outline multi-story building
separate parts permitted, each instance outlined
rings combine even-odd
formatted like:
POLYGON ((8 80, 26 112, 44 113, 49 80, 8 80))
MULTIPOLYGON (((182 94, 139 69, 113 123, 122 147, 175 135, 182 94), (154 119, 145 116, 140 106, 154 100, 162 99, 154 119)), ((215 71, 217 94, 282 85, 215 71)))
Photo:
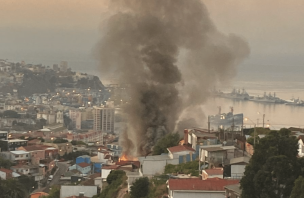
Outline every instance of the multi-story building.
POLYGON ((14 151, 19 147, 23 146, 27 146, 27 140, 17 139, 14 139, 10 140, 0 140, 0 145, 1 151, 14 151))
POLYGON ((59 123, 61 123, 59 124, 64 123, 63 115, 63 111, 57 111, 56 116, 56 121, 57 125, 59 123))
POLYGON ((72 121, 73 126, 77 129, 81 129, 81 120, 82 122, 81 116, 82 118, 81 114, 82 114, 81 110, 75 109, 77 110, 69 110, 69 116, 72 121))
POLYGON ((8 138, 8 132, 6 131, 0 131, 0 140, 7 140, 8 138))
POLYGON ((115 109, 113 108, 95 108, 94 111, 94 130, 96 131, 100 131, 113 133, 114 131, 114 119, 115 109))
POLYGON ((66 61, 61 61, 60 66, 60 71, 63 72, 67 72, 68 66, 68 62, 66 61))
POLYGON ((93 142, 98 142, 103 143, 103 135, 102 131, 98 131, 90 130, 86 133, 75 133, 67 134, 67 139, 70 141, 74 140, 77 141, 82 141, 86 143, 93 142))

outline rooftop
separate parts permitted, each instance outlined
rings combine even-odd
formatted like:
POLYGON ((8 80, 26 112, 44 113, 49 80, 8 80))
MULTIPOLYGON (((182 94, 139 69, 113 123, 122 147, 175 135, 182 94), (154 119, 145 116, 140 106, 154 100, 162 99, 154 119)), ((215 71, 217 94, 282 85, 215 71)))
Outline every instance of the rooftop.
POLYGON ((8 174, 12 174, 13 171, 8 169, 2 168, 0 168, 0 171, 4 172, 8 174))
POLYGON ((12 153, 16 155, 27 154, 29 154, 29 152, 21 150, 16 150, 18 151, 9 151, 12 153))
POLYGON ((178 190, 197 191, 224 191, 224 186, 235 184, 239 184, 239 180, 228 180, 217 178, 210 178, 206 180, 197 179, 193 178, 194 179, 169 179, 168 181, 169 189, 172 190, 178 190))
POLYGON ((186 151, 195 151, 193 148, 182 145, 177 145, 179 146, 176 146, 168 148, 167 149, 172 153, 186 151))
POLYGON ((14 142, 26 142, 29 140, 16 139, 12 139, 10 140, 2 140, 4 141, 8 141, 9 143, 14 142))
POLYGON ((223 175, 223 169, 221 168, 215 168, 213 169, 206 169, 204 170, 207 174, 211 176, 214 175, 223 175))
POLYGON ((90 166, 90 164, 84 162, 77 164, 77 165, 83 168, 86 167, 90 166))
POLYGON ((240 188, 240 184, 236 184, 232 185, 229 185, 225 186, 225 189, 231 190, 231 191, 235 192, 235 194, 241 195, 242 191, 240 188))

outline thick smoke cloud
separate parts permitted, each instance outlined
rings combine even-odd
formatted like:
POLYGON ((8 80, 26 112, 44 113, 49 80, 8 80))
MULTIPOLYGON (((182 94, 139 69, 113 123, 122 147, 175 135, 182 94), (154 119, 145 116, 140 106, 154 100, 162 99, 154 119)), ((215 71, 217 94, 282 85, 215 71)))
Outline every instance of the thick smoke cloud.
POLYGON ((121 82, 129 84, 131 100, 129 104, 125 106, 124 111, 128 116, 128 126, 121 136, 120 141, 125 153, 132 155, 144 155, 148 153, 159 138, 163 137, 166 133, 173 132, 180 121, 184 123, 182 117, 196 112, 206 99, 210 88, 219 82, 225 82, 235 75, 237 65, 249 54, 249 47, 243 39, 234 35, 224 35, 217 30, 212 22, 204 5, 200 0, 110 0, 109 5, 109 17, 102 25, 103 36, 97 45, 95 52, 100 62, 101 72, 111 72, 118 76, 121 82))

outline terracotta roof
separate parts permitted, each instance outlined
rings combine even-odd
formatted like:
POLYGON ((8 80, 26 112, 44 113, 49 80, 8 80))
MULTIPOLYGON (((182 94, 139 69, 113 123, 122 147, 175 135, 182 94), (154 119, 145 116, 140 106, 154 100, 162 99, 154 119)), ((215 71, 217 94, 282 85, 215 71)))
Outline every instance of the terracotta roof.
POLYGON ((8 169, 2 168, 1 167, 0 171, 4 172, 8 174, 12 174, 13 172, 13 171, 8 169))
POLYGON ((33 145, 31 146, 24 146, 23 148, 27 151, 44 150, 50 147, 50 146, 37 145, 33 145))
POLYGON ((102 169, 115 170, 119 168, 121 166, 117 165, 111 165, 109 166, 102 166, 102 169))
POLYGON ((36 143, 42 140, 38 139, 31 139, 33 140, 29 140, 28 143, 36 143))
POLYGON ((82 196, 72 196, 68 197, 65 198, 88 198, 90 197, 82 196))
POLYGON ((30 198, 39 198, 43 196, 47 196, 50 194, 43 192, 35 192, 37 193, 32 193, 30 198))
POLYGON ((168 148, 167 149, 172 153, 184 151, 195 151, 193 148, 182 145, 177 145, 179 146, 176 146, 168 148))
POLYGON ((77 164, 77 165, 83 168, 89 166, 90 166, 90 164, 84 162, 77 164))
POLYGON ((224 186, 228 185, 237 184, 239 183, 239 180, 228 180, 217 178, 210 178, 206 180, 196 179, 169 179, 168 183, 170 191, 171 190, 192 190, 211 191, 224 191, 224 186))
POLYGON ((223 175, 223 169, 221 168, 215 168, 213 169, 205 169, 205 171, 208 175, 212 176, 210 175, 223 175))
POLYGON ((133 165, 139 168, 140 166, 140 162, 138 161, 119 161, 121 162, 116 162, 116 165, 124 166, 129 165, 133 165))

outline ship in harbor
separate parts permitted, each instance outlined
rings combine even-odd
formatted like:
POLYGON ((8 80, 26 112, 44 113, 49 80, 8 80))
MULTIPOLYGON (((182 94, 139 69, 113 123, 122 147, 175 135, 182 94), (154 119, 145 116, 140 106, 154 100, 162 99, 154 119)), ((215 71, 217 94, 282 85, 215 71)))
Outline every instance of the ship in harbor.
POLYGON ((252 97, 251 96, 250 101, 259 102, 266 103, 270 103, 285 104, 286 102, 285 100, 281 99, 276 96, 276 93, 273 93, 273 95, 270 93, 267 95, 265 91, 264 94, 261 98, 260 96, 252 97))
POLYGON ((212 128, 218 128, 225 129, 230 128, 234 130, 240 130, 240 129, 243 124, 243 115, 242 113, 238 114, 234 114, 233 111, 233 107, 231 107, 231 111, 227 113, 221 113, 221 107, 217 107, 219 108, 219 113, 215 115, 209 115, 208 118, 212 128))
POLYGON ((244 90, 246 89, 239 90, 241 89, 235 89, 235 88, 231 91, 233 92, 228 93, 224 93, 220 91, 213 91, 213 95, 219 97, 232 99, 239 100, 249 100, 250 98, 249 94, 244 90))
POLYGON ((304 106, 304 101, 299 99, 300 98, 297 99, 293 98, 289 100, 288 101, 287 99, 285 104, 287 105, 300 106, 304 106))

